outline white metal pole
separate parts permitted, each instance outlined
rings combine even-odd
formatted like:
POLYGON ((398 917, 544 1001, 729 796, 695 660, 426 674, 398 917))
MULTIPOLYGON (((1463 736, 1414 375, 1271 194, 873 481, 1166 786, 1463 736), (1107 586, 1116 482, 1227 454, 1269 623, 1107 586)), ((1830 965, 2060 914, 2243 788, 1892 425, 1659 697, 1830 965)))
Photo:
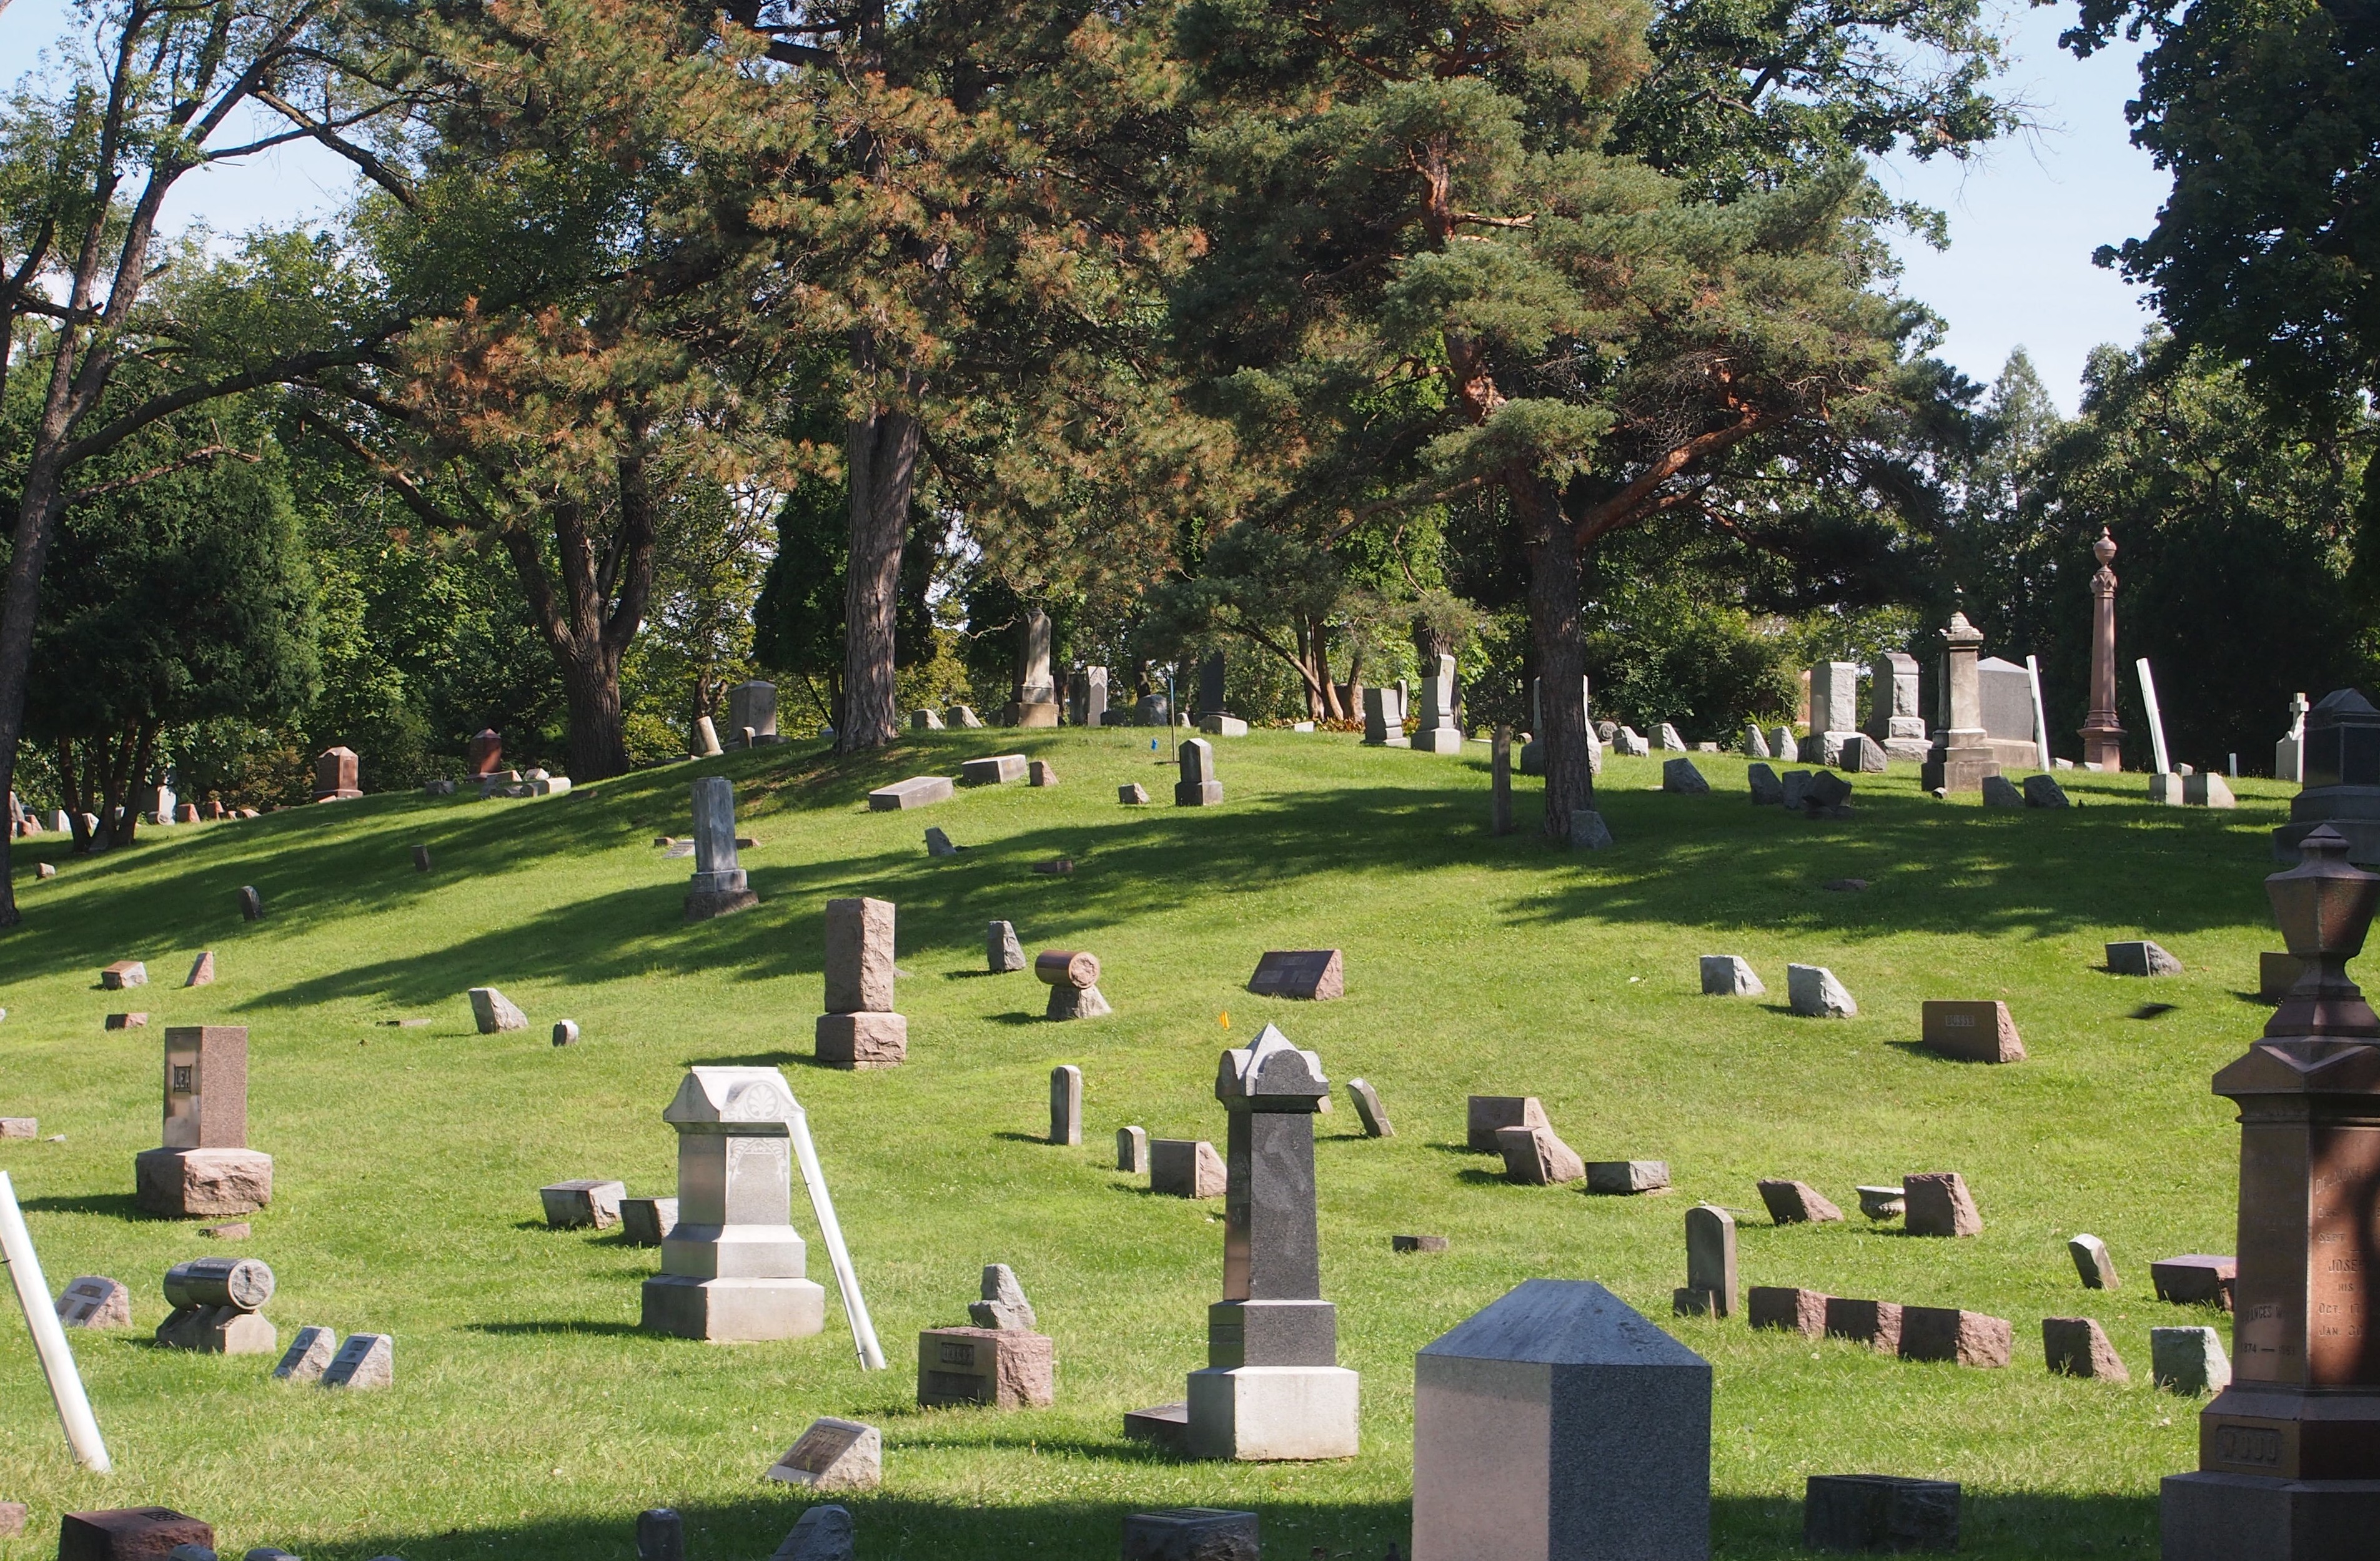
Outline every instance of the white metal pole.
POLYGON ((2035 725, 2035 741, 2039 769, 2047 771, 2053 768, 2049 732, 2046 726, 2038 658, 2029 653, 2026 659, 2035 725))
POLYGON ((2149 661, 2145 657, 2135 663, 2150 723, 2156 773, 2162 775, 2172 773, 2156 694, 2149 661))
POLYGON ((7 1174, 0 1171, 0 1255, 8 1270, 71 1449, 79 1463, 95 1473, 111 1473, 112 1464, 91 1410, 7 1174))
POLYGON ((807 1123, 807 1112, 796 1103, 790 1118, 790 1130, 798 1162, 844 1306, 864 1370, 885 1370, 886 1362, 863 1299, 807 1123))

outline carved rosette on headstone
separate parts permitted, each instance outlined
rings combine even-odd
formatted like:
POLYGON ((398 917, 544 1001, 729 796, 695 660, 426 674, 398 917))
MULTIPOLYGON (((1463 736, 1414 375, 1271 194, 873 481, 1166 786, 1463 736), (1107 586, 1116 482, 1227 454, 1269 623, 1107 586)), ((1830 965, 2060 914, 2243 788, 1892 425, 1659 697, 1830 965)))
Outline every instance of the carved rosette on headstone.
POLYGON ((650 1331, 715 1341, 783 1339, 818 1334, 824 1325, 824 1290, 806 1277, 806 1245, 789 1222, 793 1173, 790 1127, 800 1108, 783 1075, 775 1068, 696 1067, 662 1115, 678 1133, 679 1221, 661 1242, 662 1271, 642 1286, 642 1326, 650 1331))
POLYGON ((168 1027, 164 1037, 164 1123, 162 1146, 136 1156, 136 1199, 144 1211, 173 1217, 222 1216, 251 1212, 268 1204, 272 1196, 273 1158, 246 1145, 248 1030, 243 1026, 168 1027))
POLYGON ((1188 1376, 1188 1447, 1194 1457, 1251 1460, 1346 1458, 1357 1453, 1358 1373, 1336 1365, 1336 1309, 1320 1296, 1312 1119, 1330 1088, 1315 1053, 1298 1049, 1269 1024, 1248 1046, 1222 1053, 1215 1092, 1229 1112, 1223 1300, 1209 1309, 1209 1365, 1188 1376))
POLYGON ((732 914, 759 904, 758 896, 748 889, 745 871, 738 865, 733 788, 726 776, 713 775, 696 779, 691 787, 697 868, 692 876, 685 905, 685 920, 693 922, 732 914))
POLYGON ((2380 1021, 2344 968, 2362 950, 2380 896, 2380 878, 2350 865, 2340 834, 2320 828, 2303 837, 2301 865, 2266 878, 2267 891, 2291 954, 2305 962, 2304 971, 2250 1051, 2215 1075, 2213 1090, 2238 1104, 2241 1127, 2233 1380, 2201 1413, 2199 1471, 2164 1480, 2161 1519, 2166 1561, 2273 1561, 2364 1555, 2380 1519, 2380 1306, 2374 1303, 2374 1204, 2380 1204, 2380 1021), (2306 1543, 2311 1534, 2335 1536, 2321 1546, 2306 1543))

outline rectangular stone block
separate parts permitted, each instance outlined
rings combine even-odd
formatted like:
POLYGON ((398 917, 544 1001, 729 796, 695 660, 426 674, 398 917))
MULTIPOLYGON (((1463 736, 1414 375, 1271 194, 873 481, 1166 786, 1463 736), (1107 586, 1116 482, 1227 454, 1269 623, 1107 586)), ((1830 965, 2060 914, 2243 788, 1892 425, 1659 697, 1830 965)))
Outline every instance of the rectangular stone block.
POLYGON ((2167 1476, 2161 1482, 2159 1519, 2163 1561, 2360 1561, 2371 1554, 2373 1534, 2380 1531, 2380 1480, 2295 1481, 2273 1477, 2195 1472, 2167 1476))
POLYGON ((1082 1074, 1079 1066, 1061 1065, 1051 1071, 1050 1078, 1050 1125, 1048 1142, 1054 1145, 1070 1146, 1080 1144, 1082 1129, 1082 1074))
POLYGON ((1984 1228, 1973 1201, 1958 1172, 1912 1174, 1903 1178, 1904 1229, 1912 1236, 1963 1238, 1978 1234, 1984 1228))
POLYGON ((1246 1366, 1196 1370, 1188 1374, 1188 1451, 1193 1458, 1243 1461, 1306 1460, 1353 1458, 1358 1451, 1358 1376, 1354 1371, 1333 1366, 1246 1366))
POLYGON ((1665 1190, 1671 1184, 1667 1162, 1625 1160, 1606 1162, 1587 1162, 1585 1168, 1588 1192, 1599 1194, 1628 1195, 1665 1190))
POLYGON ((1961 1059, 1994 1063, 2024 1061, 2026 1053, 2005 1000, 1925 1000, 1922 1005, 1922 1044, 1937 1054, 1961 1059))
POLYGON ((910 778, 872 791, 867 795, 870 811, 895 811, 910 809, 949 800, 955 794, 953 778, 935 776, 921 776, 910 778))
POLYGON ((238 1149, 246 1148, 248 1029, 241 1026, 169 1026, 164 1034, 164 1108, 163 1145, 169 1148, 238 1149))
POLYGON ((1259 1561, 1259 1521, 1257 1513, 1208 1508, 1182 1508, 1127 1515, 1123 1521, 1122 1561, 1259 1561))
POLYGON ((1026 779, 1028 761, 1026 755, 1007 754, 965 760, 961 767, 960 783, 968 786, 997 785, 1026 779))
POLYGON ((1123 1418, 1123 1434, 1129 1439, 1149 1442, 1179 1456, 1188 1457, 1188 1404, 1184 1400, 1152 1407, 1145 1410, 1126 1412, 1123 1418))
POLYGON ((1528 1096, 1470 1095, 1467 1104, 1467 1148, 1474 1153, 1500 1153, 1499 1131, 1508 1127, 1549 1127, 1548 1117, 1536 1097, 1528 1096))
POLYGON ((586 1179, 563 1181, 540 1188, 542 1209, 549 1228, 608 1229, 620 1223, 625 1184, 619 1180, 586 1179))
POLYGON ((1221 1197, 1226 1192, 1227 1168, 1209 1142, 1154 1138, 1149 1144, 1150 1190, 1154 1193, 1196 1199, 1221 1197))
POLYGON ((1903 1308, 1900 1355, 1902 1360, 1952 1361, 1963 1365, 1985 1368, 2005 1367, 2010 1362, 2013 1327, 2007 1320, 1959 1309, 1910 1306, 1903 1308))
POLYGON ((58 1551, 59 1561, 161 1561, 177 1545, 188 1544, 213 1548, 214 1531, 210 1524, 166 1507, 140 1507, 74 1512, 62 1514, 58 1551))
POLYGON ((640 1289, 640 1328, 647 1331, 716 1342, 768 1341, 807 1337, 820 1333, 824 1326, 825 1295, 822 1287, 803 1277, 705 1277, 666 1273, 648 1278, 640 1289))
POLYGON ((2051 1373, 2123 1383, 2129 1382, 2129 1373, 2099 1323, 2088 1317, 2054 1317, 2042 1320, 2046 1363, 2051 1373))
POLYGON ((1506 1180, 1517 1184, 1540 1186, 1563 1184, 1583 1179, 1588 1171, 1581 1158, 1548 1127, 1509 1127, 1498 1130, 1498 1145, 1504 1163, 1506 1180))
POLYGON ((2228 1313, 2233 1310, 2233 1297, 2238 1267, 2235 1257, 2203 1254, 2185 1254, 2151 1263, 2152 1281, 2158 1300, 2178 1304, 2216 1304, 2228 1313))
POLYGON ((1340 950, 1275 950, 1265 952, 1246 986, 1250 993, 1305 1000, 1332 1000, 1343 996, 1343 964, 1340 950))
POLYGON ((868 898, 831 898, 825 904, 825 1009, 829 1013, 891 1012, 896 1008, 894 955, 896 908, 892 902, 868 898))
POLYGON ((1840 1221, 1843 1217, 1840 1209, 1803 1181, 1781 1179, 1767 1179, 1756 1182, 1756 1189, 1774 1224, 1780 1225, 1811 1222, 1820 1223, 1840 1221))
POLYGON ((110 991, 126 989, 147 985, 148 979, 145 965, 141 961, 119 961, 103 967, 101 973, 103 988, 110 991))
POLYGON ((177 1307, 154 1331, 159 1347, 227 1355, 276 1354, 279 1349, 277 1329, 260 1313, 225 1305, 177 1307))
POLYGON ((1956 1482, 1883 1475, 1813 1475, 1806 1478, 1803 1548, 1822 1552, 1878 1553, 1951 1552, 1958 1548, 1961 1488, 1956 1482))
POLYGON ((2231 1384, 2233 1373, 2217 1329, 2204 1326, 2152 1327, 2152 1381, 2157 1388, 2179 1394, 2196 1395, 2218 1392, 2231 1384))
POLYGON ((815 1023, 815 1056, 821 1064, 859 1071, 895 1067, 905 1060, 906 1017, 896 1013, 824 1013, 815 1023))
POLYGON ((1149 1140, 1146 1129, 1136 1126, 1128 1126, 1118 1131, 1116 1141, 1118 1171, 1129 1174, 1148 1174, 1150 1168, 1149 1140))
POLYGON ((1899 1355, 1903 1308, 1898 1303, 1872 1301, 1828 1297, 1824 1303, 1825 1335, 1862 1344, 1879 1353, 1899 1355))
POLYGON ((624 1239, 638 1246, 659 1246, 676 1226, 678 1214, 678 1200, 674 1198, 623 1198, 620 1203, 620 1215, 624 1239))
POLYGON ((1829 1298, 1818 1291, 1789 1287, 1754 1286, 1747 1293, 1748 1325, 1755 1329, 1774 1329, 1796 1332, 1813 1339, 1824 1337, 1827 1330, 1827 1310, 1829 1298))
POLYGON ((979 1404, 1004 1410, 1050 1406, 1054 1400, 1055 1343, 1046 1336, 1025 1330, 962 1326, 928 1329, 919 1335, 917 1401, 925 1407, 979 1404))
POLYGON ((146 1211, 173 1217, 218 1216, 250 1213, 268 1205, 272 1196, 273 1163, 271 1156, 249 1149, 175 1149, 163 1147, 143 1152, 135 1158, 136 1201, 146 1211))

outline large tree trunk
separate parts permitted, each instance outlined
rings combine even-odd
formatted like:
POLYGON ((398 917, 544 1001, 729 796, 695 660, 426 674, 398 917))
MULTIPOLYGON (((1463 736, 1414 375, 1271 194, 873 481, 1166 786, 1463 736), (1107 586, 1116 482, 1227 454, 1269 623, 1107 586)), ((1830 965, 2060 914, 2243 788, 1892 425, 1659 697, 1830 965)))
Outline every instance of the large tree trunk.
POLYGON ((1543 697, 1542 724, 1536 734, 1545 761, 1544 833, 1552 841, 1573 842, 1573 820, 1595 807, 1584 709, 1553 691, 1581 688, 1585 670, 1580 610, 1580 576, 1572 527, 1562 514, 1555 490, 1534 472, 1509 476, 1506 485, 1520 520, 1529 569, 1527 601, 1543 697))
POLYGON ((600 779, 624 773, 631 767, 625 743, 622 697, 619 680, 620 658, 599 645, 589 654, 561 657, 568 724, 568 772, 576 779, 600 779))
MULTIPOLYGON (((22 734, 31 646, 42 569, 57 514, 63 507, 62 472, 53 459, 36 459, 28 466, 4 595, 0 595, 0 797, 12 789, 18 745, 22 734)), ((17 926, 22 919, 13 895, 13 832, 0 829, 0 929, 17 926)))
POLYGON ((847 424, 846 447, 850 507, 850 532, 845 605, 845 649, 842 720, 837 728, 835 751, 847 754, 871 751, 891 744, 898 733, 894 699, 895 627, 901 556, 913 492, 921 430, 916 419, 906 413, 880 407, 871 416, 847 424))

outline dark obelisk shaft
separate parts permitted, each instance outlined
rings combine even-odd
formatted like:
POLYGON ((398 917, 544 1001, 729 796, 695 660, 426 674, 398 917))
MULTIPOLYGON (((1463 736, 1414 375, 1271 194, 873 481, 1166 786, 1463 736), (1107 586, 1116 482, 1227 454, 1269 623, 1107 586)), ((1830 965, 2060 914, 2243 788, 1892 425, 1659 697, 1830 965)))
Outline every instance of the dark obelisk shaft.
POLYGON ((1313 1120, 1329 1087, 1312 1059, 1269 1026, 1249 1049, 1223 1054, 1216 1093, 1229 1111, 1223 1299, 1209 1313, 1209 1366, 1335 1366, 1335 1308, 1320 1297, 1313 1120))
POLYGON ((2085 762, 2107 771, 2120 769, 2122 731, 2117 716, 2115 599, 2118 580, 2110 566, 2118 548, 2105 527, 2094 549, 2100 566, 2090 581, 2094 614, 2089 710, 2082 732, 2085 762))

